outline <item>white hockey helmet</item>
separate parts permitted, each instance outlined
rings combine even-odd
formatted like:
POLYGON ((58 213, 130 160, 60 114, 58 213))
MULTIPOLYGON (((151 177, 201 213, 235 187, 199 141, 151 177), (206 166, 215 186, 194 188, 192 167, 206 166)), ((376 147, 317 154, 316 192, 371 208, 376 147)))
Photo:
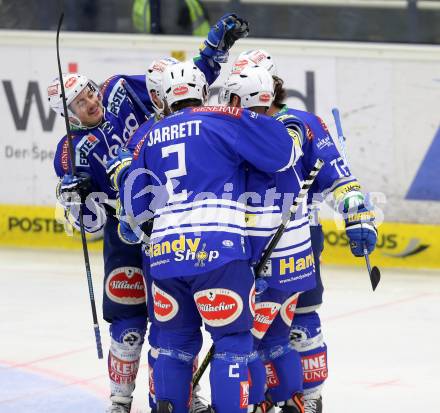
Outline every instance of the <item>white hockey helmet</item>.
POLYGON ((264 68, 259 66, 247 66, 239 73, 232 73, 227 80, 224 86, 220 91, 219 96, 219 103, 229 105, 233 93, 241 98, 241 107, 245 108, 256 107, 270 107, 274 98, 274 86, 273 79, 269 72, 264 68))
MULTIPOLYGON (((75 73, 69 73, 67 74, 63 74, 64 90, 65 90, 66 102, 68 112, 69 122, 80 128, 86 128, 76 114, 71 110, 70 105, 79 94, 88 86, 97 96, 101 96, 98 86, 93 82, 83 75, 75 73)), ((64 118, 64 112, 62 95, 61 86, 59 78, 55 78, 48 87, 47 89, 49 105, 51 109, 64 118)))
POLYGON ((164 71, 166 67, 179 63, 179 60, 172 57, 166 57, 166 58, 158 60, 153 61, 147 70, 146 75, 146 87, 155 112, 160 116, 163 112, 164 107, 159 108, 152 98, 152 91, 154 91, 156 95, 162 102, 164 97, 162 87, 162 76, 164 71))
POLYGON ((164 98, 170 108, 175 103, 183 100, 192 99, 201 100, 203 105, 208 97, 208 85, 205 76, 195 65, 193 61, 188 61, 181 63, 167 66, 163 74, 162 86, 164 94, 164 98))
POLYGON ((277 69, 273 59, 271 55, 266 51, 262 49, 255 49, 247 51, 241 53, 234 63, 232 71, 238 71, 240 67, 244 67, 248 64, 252 64, 264 67, 272 76, 277 76, 277 69))

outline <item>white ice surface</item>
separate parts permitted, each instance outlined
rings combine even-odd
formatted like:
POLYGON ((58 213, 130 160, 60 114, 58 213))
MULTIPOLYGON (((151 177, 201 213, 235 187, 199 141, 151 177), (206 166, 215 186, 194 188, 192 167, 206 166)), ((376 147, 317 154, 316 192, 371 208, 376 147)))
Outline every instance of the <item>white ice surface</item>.
MULTIPOLYGON (((371 291, 366 270, 324 267, 322 272, 326 288, 325 302, 320 311, 323 322, 323 330, 329 350, 329 376, 324 392, 324 413, 390 413, 439 412, 440 366, 439 350, 440 336, 440 274, 436 272, 382 270, 382 281, 375 293, 371 291)), ((0 413, 48 412, 79 413, 104 412, 108 393, 106 361, 97 359, 82 253, 43 252, 0 249, 0 413)), ((133 413, 147 413, 147 376, 145 347, 135 394, 133 413)), ((91 259, 98 313, 101 317, 102 263, 101 256, 92 254, 91 259)), ((99 321, 105 352, 108 348, 108 325, 103 321, 99 321)), ((204 396, 210 397, 206 373, 202 381, 204 396)), ((202 351, 202 357, 211 343, 207 338, 202 351)))

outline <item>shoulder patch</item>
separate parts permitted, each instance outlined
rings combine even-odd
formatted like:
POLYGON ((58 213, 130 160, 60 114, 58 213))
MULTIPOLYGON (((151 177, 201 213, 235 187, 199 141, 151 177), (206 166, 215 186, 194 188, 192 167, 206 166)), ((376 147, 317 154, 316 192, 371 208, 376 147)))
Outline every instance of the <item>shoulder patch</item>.
POLYGON ((223 115, 227 115, 236 118, 240 118, 242 115, 243 110, 242 108, 223 106, 199 106, 201 107, 196 107, 192 108, 191 112, 196 113, 214 113, 223 115))

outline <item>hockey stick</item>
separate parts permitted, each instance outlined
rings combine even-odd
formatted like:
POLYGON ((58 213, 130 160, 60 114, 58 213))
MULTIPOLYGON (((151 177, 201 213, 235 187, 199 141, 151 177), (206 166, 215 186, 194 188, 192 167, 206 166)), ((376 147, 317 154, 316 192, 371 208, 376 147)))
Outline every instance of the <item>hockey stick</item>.
MULTIPOLYGON (((97 316, 93 287, 89 256, 83 220, 83 211, 80 205, 79 212, 79 219, 81 236, 88 287, 93 320, 96 344, 98 356, 99 360, 103 358, 103 353, 100 333, 97 316)), ((61 93, 63 101, 63 107, 69 153, 70 157, 71 169, 72 176, 76 174, 76 167, 70 126, 68 118, 68 113, 63 79, 59 51, 59 35, 63 20, 64 13, 62 13, 59 20, 56 37, 57 59, 59 76, 61 87, 61 93)))
MULTIPOLYGON (((379 269, 376 265, 371 268, 368 251, 365 244, 364 245, 363 252, 366 262, 367 269, 368 271, 373 291, 377 288, 381 278, 381 274, 379 269)), ((343 158, 346 164, 348 165, 345 149, 345 138, 343 133, 342 128, 339 111, 337 108, 333 108, 332 113, 334 118, 338 136, 338 139, 340 143, 343 158)))
MULTIPOLYGON (((296 215, 298 209, 306 197, 308 192, 324 163, 321 159, 317 159, 311 171, 305 181, 304 181, 298 194, 291 206, 289 212, 282 222, 272 238, 261 259, 255 267, 256 278, 259 278, 260 273, 264 268, 273 251, 277 245, 292 217, 296 215)), ((214 345, 212 345, 193 377, 192 383, 194 388, 199 383, 200 379, 204 373, 212 358, 215 350, 214 345)))

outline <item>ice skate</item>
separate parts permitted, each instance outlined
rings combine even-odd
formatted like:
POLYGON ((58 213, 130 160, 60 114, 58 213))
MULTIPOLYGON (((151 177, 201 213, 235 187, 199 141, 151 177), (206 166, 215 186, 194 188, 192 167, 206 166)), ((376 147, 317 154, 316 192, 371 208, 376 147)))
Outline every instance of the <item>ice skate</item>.
POLYGON ((214 413, 214 411, 210 405, 206 403, 205 405, 206 400, 205 400, 197 393, 200 391, 200 387, 198 384, 193 390, 192 399, 189 413, 214 413))
POLYGON ((319 398, 306 399, 304 402, 304 408, 305 406, 304 412, 307 413, 322 413, 322 406, 323 408, 322 400, 322 396, 319 396, 319 398))
POLYGON ((106 410, 106 413, 130 413, 131 409, 132 399, 132 397, 115 396, 111 396, 110 398, 112 402, 111 406, 106 410))

